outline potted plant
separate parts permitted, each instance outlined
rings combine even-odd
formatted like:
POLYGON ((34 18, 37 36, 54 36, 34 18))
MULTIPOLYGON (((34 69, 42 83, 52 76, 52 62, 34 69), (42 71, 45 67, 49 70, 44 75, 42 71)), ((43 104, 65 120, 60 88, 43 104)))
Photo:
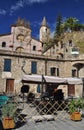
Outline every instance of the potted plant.
POLYGON ((15 127, 15 123, 14 118, 16 110, 16 108, 17 108, 15 103, 13 102, 9 102, 4 105, 3 106, 1 112, 2 110, 2 120, 3 128, 6 129, 11 129, 15 127))
POLYGON ((75 120, 75 121, 83 119, 81 118, 82 114, 81 112, 84 107, 84 99, 83 98, 79 98, 77 99, 73 99, 70 101, 68 106, 71 120, 75 120))

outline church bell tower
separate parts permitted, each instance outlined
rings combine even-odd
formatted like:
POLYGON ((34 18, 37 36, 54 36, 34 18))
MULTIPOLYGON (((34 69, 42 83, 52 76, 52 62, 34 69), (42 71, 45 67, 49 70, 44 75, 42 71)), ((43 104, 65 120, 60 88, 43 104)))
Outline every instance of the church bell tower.
POLYGON ((40 41, 44 43, 49 42, 50 36, 50 29, 47 24, 46 19, 44 16, 42 23, 41 22, 40 33, 40 41))

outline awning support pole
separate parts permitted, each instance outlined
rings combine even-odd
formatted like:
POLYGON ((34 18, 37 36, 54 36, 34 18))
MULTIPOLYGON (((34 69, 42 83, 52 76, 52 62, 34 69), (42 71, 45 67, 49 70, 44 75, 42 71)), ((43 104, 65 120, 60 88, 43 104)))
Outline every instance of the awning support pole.
POLYGON ((83 87, 82 96, 84 99, 84 78, 82 78, 83 83, 83 87))
POLYGON ((43 93, 43 74, 42 77, 42 86, 41 93, 43 93))

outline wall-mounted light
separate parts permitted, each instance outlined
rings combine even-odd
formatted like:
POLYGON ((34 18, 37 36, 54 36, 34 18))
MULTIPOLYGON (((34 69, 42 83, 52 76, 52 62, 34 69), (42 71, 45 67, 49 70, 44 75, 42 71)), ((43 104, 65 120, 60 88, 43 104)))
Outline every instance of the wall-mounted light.
POLYGON ((22 66, 23 67, 24 67, 26 63, 25 59, 24 61, 23 59, 22 66))
POLYGON ((24 67, 26 63, 25 59, 24 61, 23 59, 21 69, 24 73, 26 73, 24 69, 24 67))
POLYGON ((32 73, 27 73, 24 69, 24 68, 26 64, 25 58, 22 62, 22 65, 21 70, 26 74, 30 74, 32 73))

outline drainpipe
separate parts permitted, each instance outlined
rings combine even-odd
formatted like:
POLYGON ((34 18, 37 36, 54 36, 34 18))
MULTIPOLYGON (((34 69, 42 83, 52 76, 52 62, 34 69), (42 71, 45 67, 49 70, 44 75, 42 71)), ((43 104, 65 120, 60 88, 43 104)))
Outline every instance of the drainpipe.
POLYGON ((47 75, 47 59, 45 59, 45 75, 47 75))
POLYGON ((82 78, 83 84, 82 95, 83 99, 84 97, 84 78, 82 78))

